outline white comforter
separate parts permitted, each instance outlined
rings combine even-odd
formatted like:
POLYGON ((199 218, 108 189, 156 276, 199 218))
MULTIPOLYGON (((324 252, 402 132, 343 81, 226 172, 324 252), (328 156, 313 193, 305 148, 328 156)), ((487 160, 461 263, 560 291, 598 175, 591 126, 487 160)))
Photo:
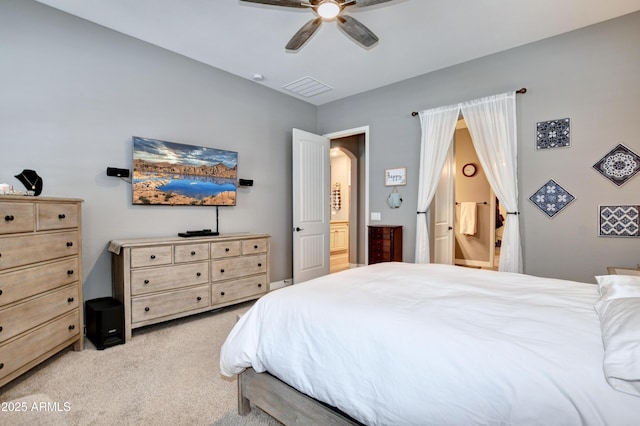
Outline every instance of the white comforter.
POLYGON ((220 367, 224 375, 231 376, 250 366, 258 372, 267 371, 306 394, 336 407, 367 425, 575 425, 586 424, 615 426, 640 424, 640 398, 614 390, 606 381, 603 372, 603 348, 598 317, 593 306, 599 296, 597 285, 441 265, 422 265, 403 263, 384 263, 346 271, 278 290, 262 297, 238 322, 222 347, 220 367))

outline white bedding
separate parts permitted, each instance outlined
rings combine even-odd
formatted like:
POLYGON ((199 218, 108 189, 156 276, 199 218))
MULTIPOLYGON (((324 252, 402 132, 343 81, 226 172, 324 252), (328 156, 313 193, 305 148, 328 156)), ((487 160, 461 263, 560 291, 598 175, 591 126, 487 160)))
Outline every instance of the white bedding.
POLYGON ((278 290, 264 296, 239 320, 222 347, 220 366, 223 375, 233 376, 251 365, 257 372, 267 371, 304 393, 338 408, 367 425, 497 425, 634 425, 640 422, 640 397, 614 390, 606 381, 603 371, 603 346, 598 316, 593 307, 599 297, 597 285, 442 265, 421 265, 405 263, 382 263, 349 270, 278 290))

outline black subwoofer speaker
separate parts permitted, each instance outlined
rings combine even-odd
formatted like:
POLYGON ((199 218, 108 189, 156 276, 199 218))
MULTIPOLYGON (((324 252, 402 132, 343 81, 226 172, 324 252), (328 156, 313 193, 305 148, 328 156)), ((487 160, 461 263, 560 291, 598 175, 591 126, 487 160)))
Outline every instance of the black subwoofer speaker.
POLYGON ((109 347, 125 343, 124 336, 124 312, 122 303, 111 297, 105 297, 85 301, 86 327, 86 335, 99 351, 109 347))

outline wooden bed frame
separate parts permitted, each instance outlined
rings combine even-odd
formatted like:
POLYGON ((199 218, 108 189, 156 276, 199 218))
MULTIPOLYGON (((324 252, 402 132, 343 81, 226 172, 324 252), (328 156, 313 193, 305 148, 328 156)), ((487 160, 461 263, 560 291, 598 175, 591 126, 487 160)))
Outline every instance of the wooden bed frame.
POLYGON ((267 373, 257 373, 252 368, 248 368, 237 376, 238 388, 238 413, 242 416, 248 414, 251 410, 251 404, 261 409, 285 425, 332 425, 341 426, 362 424, 343 413, 300 392, 271 375, 267 373))

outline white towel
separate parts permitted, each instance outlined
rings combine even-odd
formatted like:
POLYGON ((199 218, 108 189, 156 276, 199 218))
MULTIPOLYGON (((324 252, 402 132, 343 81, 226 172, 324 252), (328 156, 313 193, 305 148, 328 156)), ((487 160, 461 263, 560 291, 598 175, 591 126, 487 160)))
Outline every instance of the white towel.
POLYGON ((460 219, 460 223, 459 232, 465 235, 475 235, 476 231, 477 215, 477 206, 475 202, 462 202, 461 205, 460 219))

